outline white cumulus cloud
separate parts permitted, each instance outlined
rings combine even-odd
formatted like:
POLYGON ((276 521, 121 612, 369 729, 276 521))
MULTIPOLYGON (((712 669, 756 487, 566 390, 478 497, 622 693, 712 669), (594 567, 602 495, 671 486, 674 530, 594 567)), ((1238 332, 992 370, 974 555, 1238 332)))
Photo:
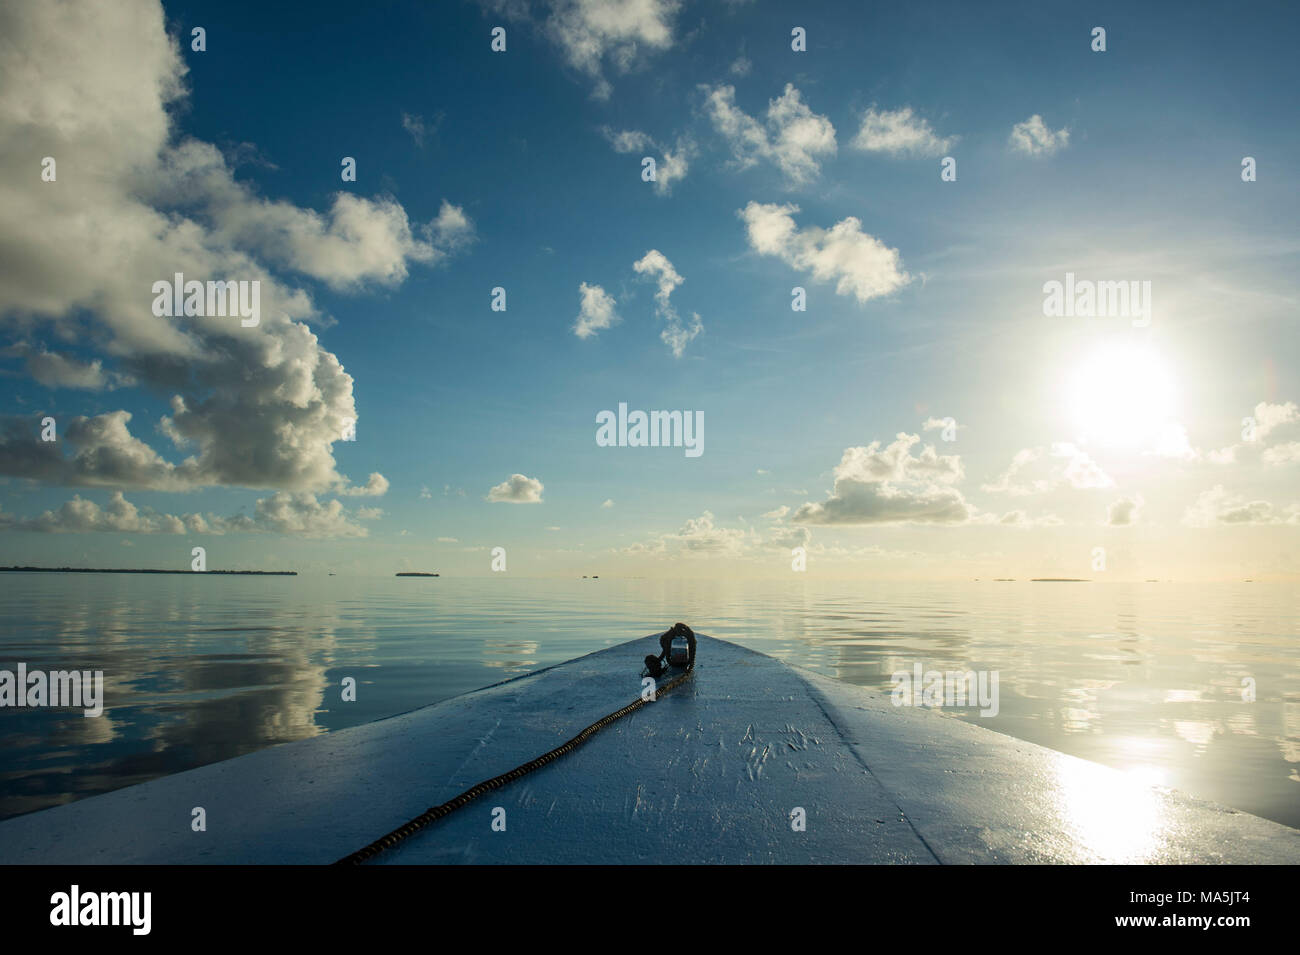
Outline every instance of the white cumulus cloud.
POLYGON ((503 503, 541 503, 544 486, 540 480, 528 477, 520 473, 515 473, 508 479, 490 489, 486 498, 488 502, 503 503))
POLYGON ((1035 114, 1028 119, 1014 125, 1008 140, 1009 146, 1015 151, 1031 156, 1049 156, 1066 147, 1069 142, 1070 132, 1067 127, 1054 131, 1049 128, 1040 115, 1035 114))
POLYGON ((846 448, 834 472, 834 486, 831 495, 823 502, 802 504, 791 518, 796 523, 830 525, 864 525, 898 523, 927 523, 950 524, 964 523, 972 518, 973 511, 960 492, 953 485, 962 479, 964 472, 959 456, 939 455, 933 446, 927 445, 915 456, 911 449, 921 441, 918 435, 899 433, 887 447, 878 439, 867 446, 846 448))
MULTIPOLYGON (((132 416, 122 409, 60 420, 60 441, 39 448, 27 417, 0 417, 0 475, 31 477, 53 485, 184 490, 216 485, 274 489, 295 496, 346 487, 331 450, 356 416, 352 378, 308 325, 320 317, 302 277, 346 293, 401 283, 415 265, 436 265, 473 237, 473 225, 460 207, 444 200, 435 219, 419 225, 395 199, 338 192, 319 210, 264 196, 231 165, 247 148, 225 155, 213 145, 182 135, 175 122, 185 113, 187 63, 155 0, 108 4, 71 0, 65 3, 8 5, 0 9, 0 143, 24 143, 23 150, 0 150, 0 248, 4 248, 6 280, 0 284, 0 327, 15 326, 34 340, 80 341, 99 354, 72 358, 37 344, 28 363, 29 374, 54 386, 99 390, 136 385, 169 396, 170 413, 146 424, 186 456, 171 460, 131 432, 132 416), (153 283, 180 273, 188 280, 259 281, 261 314, 254 328, 221 316, 174 319, 152 314, 153 283), (58 158, 58 186, 31 189, 30 155, 58 158)), ((302 515, 311 506, 305 497, 271 498, 263 509, 267 526, 319 528, 330 514, 290 521, 286 507, 302 515)))
POLYGON ((947 152, 956 141, 956 137, 940 137, 925 119, 915 114, 910 106, 895 110, 878 110, 873 106, 864 113, 861 126, 852 143, 853 148, 861 151, 882 153, 894 157, 938 157, 947 152))
POLYGON ((878 239, 862 231, 861 222, 855 217, 846 217, 828 230, 813 225, 800 229, 792 216, 801 210, 794 204, 764 204, 752 201, 739 214, 745 225, 750 246, 759 254, 776 257, 798 270, 810 273, 816 281, 835 281, 837 294, 855 296, 860 303, 890 294, 906 285, 912 278, 903 268, 898 250, 889 248, 878 239))
POLYGON ((584 282, 579 285, 580 301, 580 311, 572 330, 576 336, 583 339, 591 337, 599 331, 610 327, 619 320, 615 310, 616 300, 599 285, 589 285, 584 282))

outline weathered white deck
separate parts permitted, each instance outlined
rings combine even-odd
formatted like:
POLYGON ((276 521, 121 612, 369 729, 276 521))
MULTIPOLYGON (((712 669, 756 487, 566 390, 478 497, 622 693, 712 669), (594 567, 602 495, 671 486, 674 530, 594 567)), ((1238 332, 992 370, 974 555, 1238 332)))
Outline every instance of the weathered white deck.
MULTIPOLYGON (((894 707, 886 696, 828 679, 729 643, 700 636, 697 669, 685 685, 600 732, 576 751, 436 823, 377 859, 376 863, 1037 863, 1041 862, 1300 863, 1300 831, 1171 791, 1136 786, 1119 772, 926 710, 894 707), (806 811, 807 831, 792 832, 789 813, 797 806, 806 811), (506 809, 506 832, 492 831, 492 808, 506 809)), ((659 648, 648 636, 400 716, 251 754, 0 823, 0 863, 326 863, 338 859, 472 785, 540 755, 639 695, 642 658, 659 648), (206 808, 208 831, 191 832, 191 808, 206 808)))

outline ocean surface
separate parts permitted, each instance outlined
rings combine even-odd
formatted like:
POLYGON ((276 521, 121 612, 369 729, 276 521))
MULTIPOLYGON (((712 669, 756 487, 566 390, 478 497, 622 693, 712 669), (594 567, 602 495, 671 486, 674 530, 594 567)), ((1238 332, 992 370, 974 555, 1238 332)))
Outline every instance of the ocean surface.
POLYGON ((1286 584, 968 582, 953 584, 846 583, 811 580, 738 582, 602 579, 259 577, 0 573, 0 668, 103 670, 106 711, 95 719, 69 709, 0 708, 0 818, 10 817, 286 742, 396 714, 685 621, 700 630, 853 684, 890 691, 896 671, 985 670, 999 675, 999 715, 982 718, 975 707, 948 712, 1004 733, 1119 768, 1155 785, 1169 786, 1300 828, 1300 592, 1286 584), (341 681, 356 677, 357 701, 342 702, 341 681))

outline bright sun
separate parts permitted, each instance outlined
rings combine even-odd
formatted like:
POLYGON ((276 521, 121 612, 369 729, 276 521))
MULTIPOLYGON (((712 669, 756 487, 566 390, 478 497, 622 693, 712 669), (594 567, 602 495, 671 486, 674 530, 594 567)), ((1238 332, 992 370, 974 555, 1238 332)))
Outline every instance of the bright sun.
POLYGON ((1166 365, 1154 350, 1145 345, 1117 344, 1100 348, 1088 355, 1075 369, 1067 384, 1067 406, 1079 439, 1104 446, 1135 448, 1154 444, 1174 413, 1174 385, 1166 365))

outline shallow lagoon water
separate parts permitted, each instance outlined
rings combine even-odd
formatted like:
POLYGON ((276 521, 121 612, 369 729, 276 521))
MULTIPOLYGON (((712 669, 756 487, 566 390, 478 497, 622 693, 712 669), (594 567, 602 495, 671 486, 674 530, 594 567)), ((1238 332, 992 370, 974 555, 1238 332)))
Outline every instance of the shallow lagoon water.
POLYGON ((675 620, 838 679, 889 692, 894 672, 911 669, 998 671, 998 716, 982 717, 974 706, 950 713, 1007 734, 1129 771, 1137 781, 1170 786, 1300 828, 1300 596, 1286 584, 1073 583, 979 582, 920 584, 802 580, 737 582, 583 579, 266 577, 0 574, 0 666, 104 671, 105 715, 88 720, 75 710, 0 708, 0 819, 256 750, 399 713, 663 628, 675 620), (341 681, 350 675, 358 683, 357 702, 342 702, 341 681))

